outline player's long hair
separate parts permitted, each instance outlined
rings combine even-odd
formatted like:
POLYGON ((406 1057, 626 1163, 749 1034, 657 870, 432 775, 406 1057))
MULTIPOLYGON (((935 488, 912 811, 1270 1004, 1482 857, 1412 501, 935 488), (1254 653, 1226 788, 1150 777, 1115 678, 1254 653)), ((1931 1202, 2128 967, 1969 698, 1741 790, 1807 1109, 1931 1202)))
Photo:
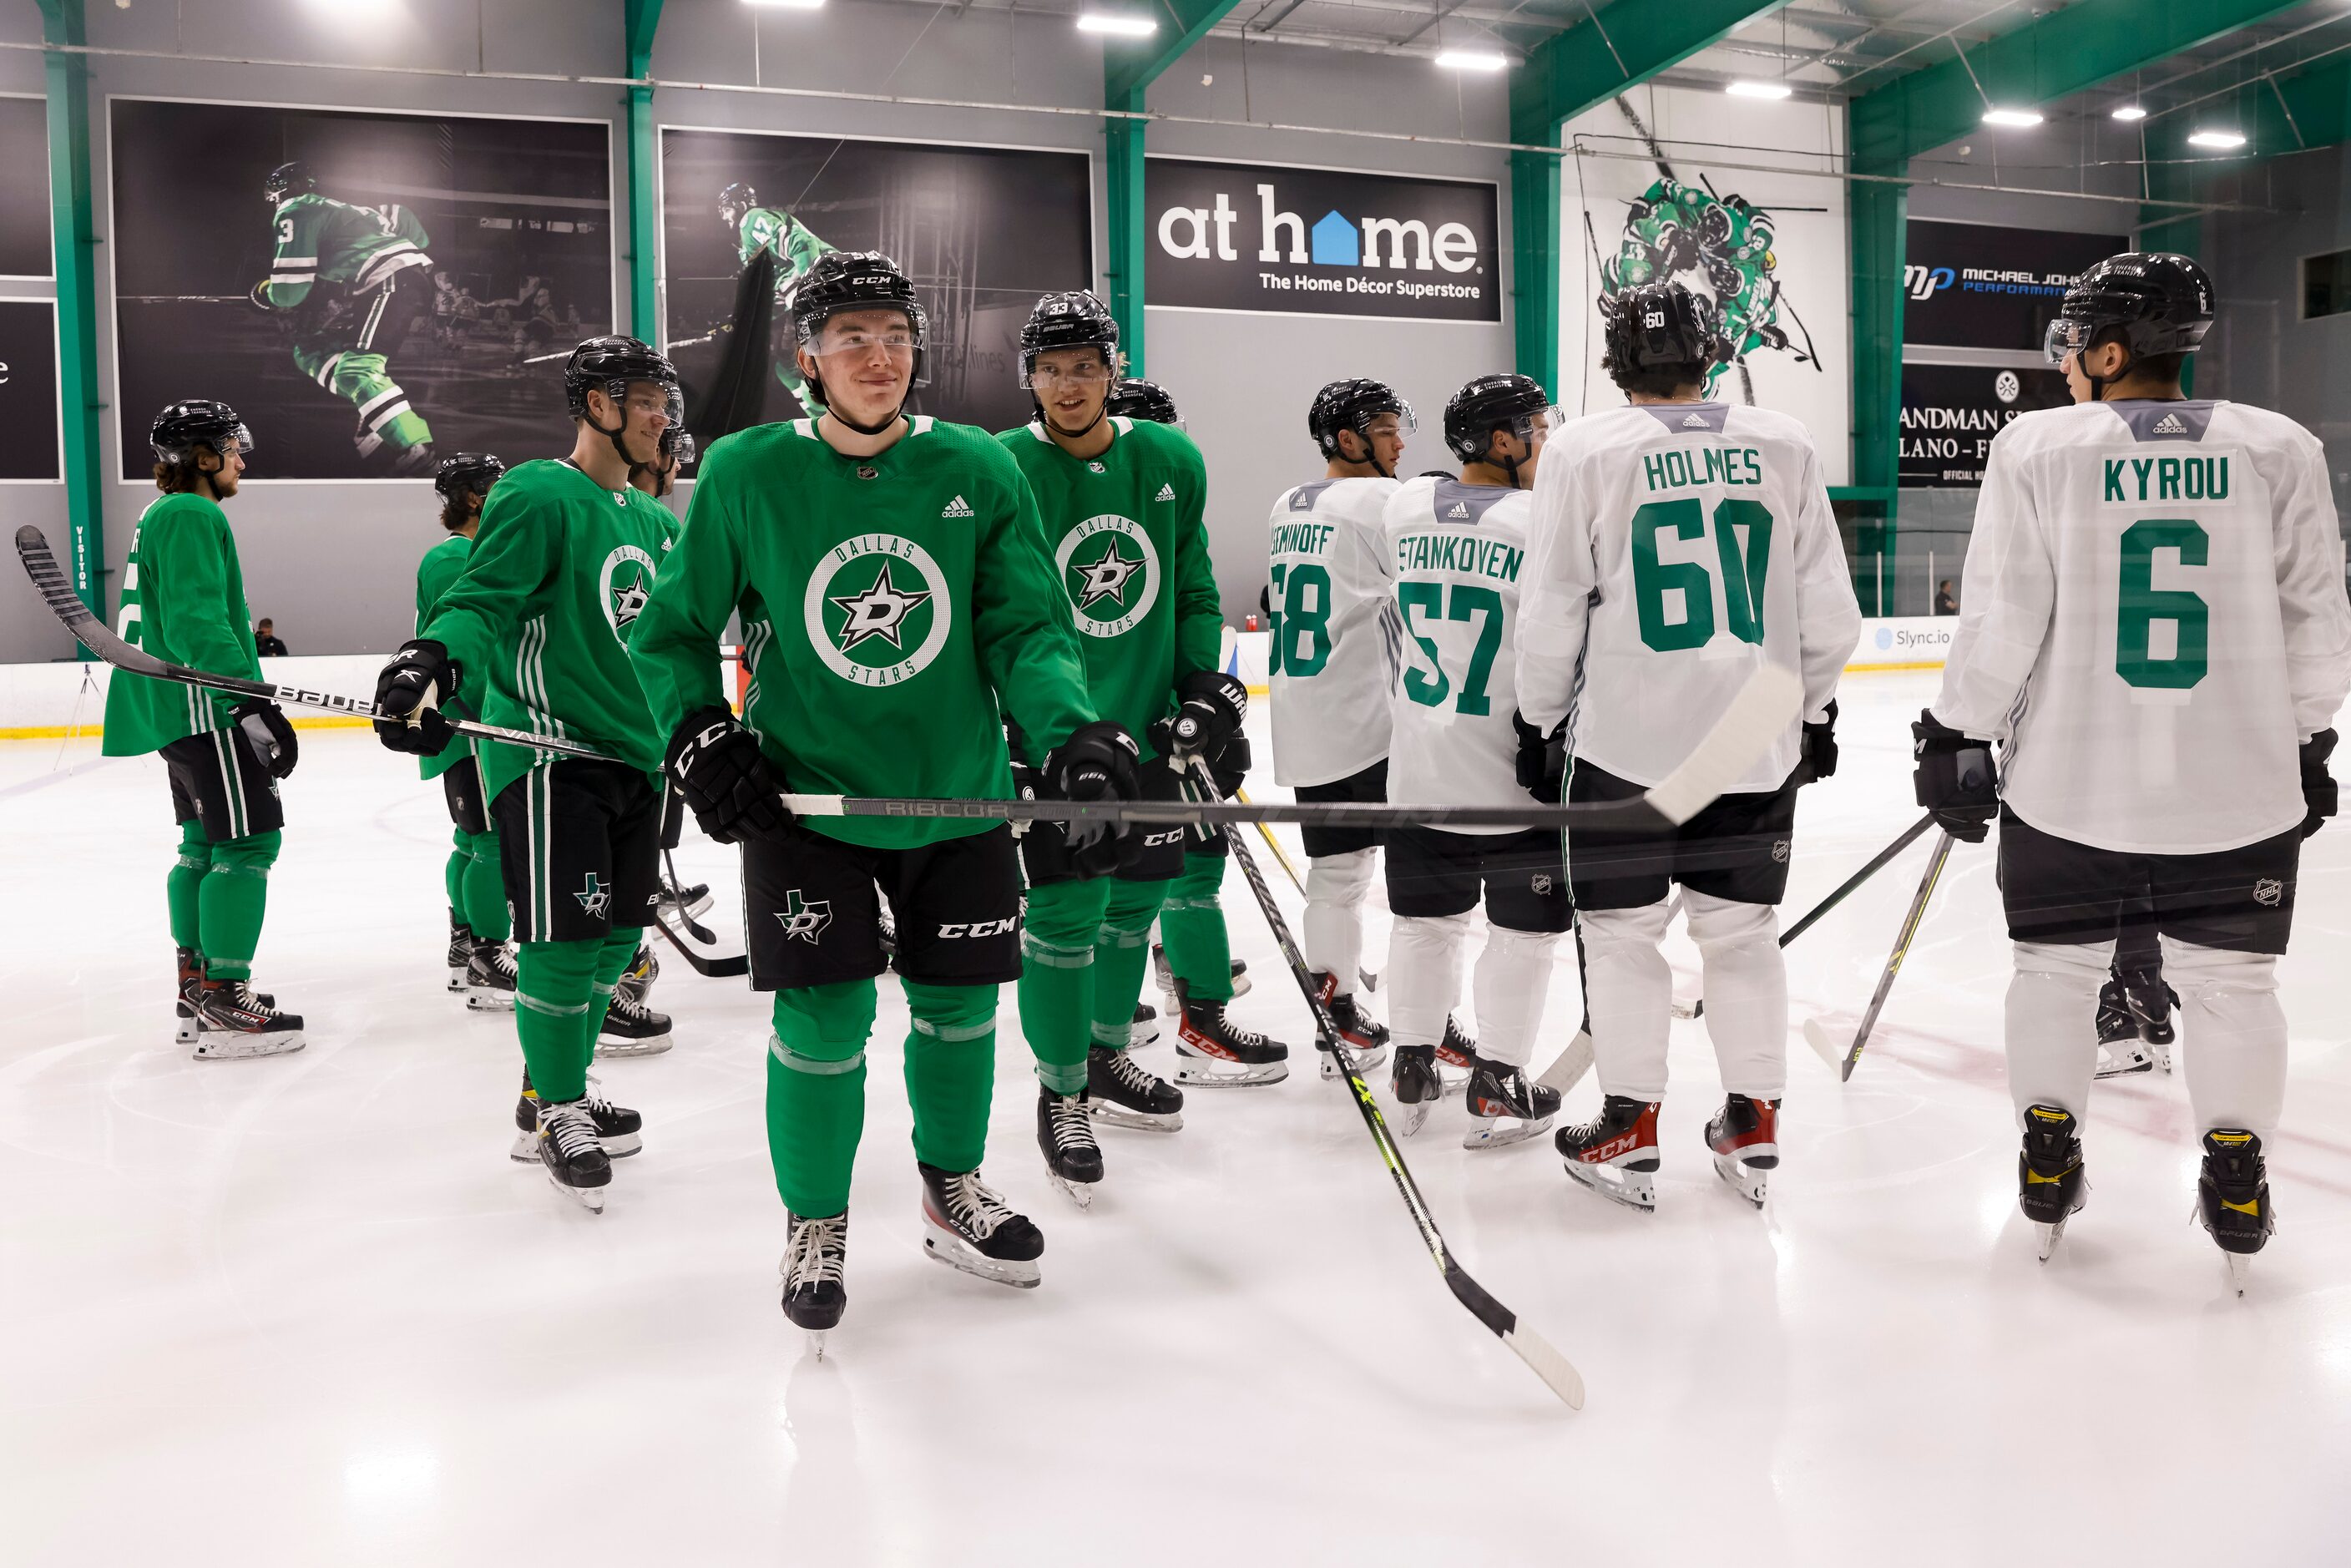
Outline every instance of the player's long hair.
POLYGON ((189 455, 177 461, 156 460, 152 466, 152 478, 160 492, 168 495, 196 492, 203 471, 199 465, 197 457, 192 452, 189 455))
POLYGON ((468 521, 478 517, 482 502, 486 501, 486 493, 465 488, 444 499, 440 514, 440 524, 453 535, 460 532, 468 521))

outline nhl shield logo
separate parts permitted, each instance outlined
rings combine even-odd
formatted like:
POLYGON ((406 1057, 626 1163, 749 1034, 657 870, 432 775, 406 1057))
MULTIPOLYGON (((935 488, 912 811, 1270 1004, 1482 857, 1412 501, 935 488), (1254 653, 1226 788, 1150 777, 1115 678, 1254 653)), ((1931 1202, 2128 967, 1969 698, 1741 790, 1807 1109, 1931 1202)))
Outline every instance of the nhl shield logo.
POLYGON ((1790 860, 1792 842, 1787 839, 1778 839, 1773 841, 1771 852, 1771 860, 1776 863, 1785 863, 1790 860))
POLYGON ((2267 907, 2277 907, 2283 903, 2283 883, 2281 879, 2262 878, 2256 881, 2252 890, 2254 901, 2259 904, 2267 907))
POLYGON ((1531 889, 1537 896, 1550 896, 1553 888, 1553 878, 1548 873, 1537 873, 1531 878, 1531 889))

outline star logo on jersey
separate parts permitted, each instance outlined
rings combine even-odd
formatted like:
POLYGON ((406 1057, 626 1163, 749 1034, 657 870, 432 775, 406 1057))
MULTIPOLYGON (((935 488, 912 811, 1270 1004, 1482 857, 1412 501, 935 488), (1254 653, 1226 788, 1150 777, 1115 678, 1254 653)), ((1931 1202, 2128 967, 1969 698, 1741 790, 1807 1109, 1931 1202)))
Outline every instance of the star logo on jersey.
POLYGON ((582 891, 573 894, 590 918, 602 918, 610 904, 610 891, 592 872, 586 874, 582 891))
POLYGON ((850 537, 828 551, 809 577, 802 607, 808 643, 829 670, 852 684, 870 686, 894 685, 925 669, 946 645, 952 617, 952 600, 946 579, 927 550, 904 536, 876 532, 850 537))
POLYGON ((787 892, 785 910, 774 915, 783 926, 787 940, 806 940, 812 946, 820 945, 820 934, 831 922, 830 901, 806 901, 800 889, 793 889, 787 892))
POLYGON ((1092 560, 1074 562, 1074 569, 1081 581, 1076 606, 1089 611, 1103 601, 1122 599, 1130 580, 1144 569, 1142 561, 1120 555, 1116 535, 1105 536, 1102 553, 1092 560))
POLYGON ((1158 552, 1148 532, 1134 520, 1117 514, 1102 514, 1083 520, 1061 538, 1055 556, 1081 631, 1095 637, 1117 636, 1133 627, 1147 614, 1159 593, 1161 572, 1158 552))
POLYGON ((613 599, 613 622, 616 629, 626 628, 640 614, 648 600, 648 592, 642 580, 630 582, 617 589, 613 599))
POLYGON ((646 605, 657 566, 651 554, 640 547, 625 544, 615 547, 607 554, 600 571, 599 591, 605 616, 617 639, 626 643, 630 628, 646 605))
POLYGON ((839 646, 846 653, 870 638, 886 638, 893 648, 903 650, 903 632, 908 613, 932 597, 927 591, 902 591, 893 582, 886 562, 878 569, 873 584, 861 594, 830 597, 830 601, 843 611, 847 617, 840 633, 839 646))

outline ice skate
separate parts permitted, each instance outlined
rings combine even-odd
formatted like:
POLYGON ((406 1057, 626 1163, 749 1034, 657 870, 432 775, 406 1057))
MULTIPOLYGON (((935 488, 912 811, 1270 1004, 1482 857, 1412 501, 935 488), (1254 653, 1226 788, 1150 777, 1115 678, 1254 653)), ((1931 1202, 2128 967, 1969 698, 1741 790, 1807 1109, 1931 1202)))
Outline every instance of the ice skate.
POLYGON ((878 942, 885 959, 893 961, 898 949, 896 927, 893 915, 887 908, 883 908, 878 914, 878 942))
POLYGON ((1156 1009, 1148 1003, 1139 1003, 1131 1021, 1127 1047, 1131 1050, 1156 1043, 1162 1035, 1156 1009))
POLYGON ((2084 1206, 2086 1185, 2077 1120, 2068 1112, 2044 1105, 2034 1105, 2025 1111, 2022 1146, 2019 1159, 2020 1208, 2036 1228, 2038 1258, 2044 1263, 2051 1257, 2072 1214, 2084 1206))
POLYGON ((199 1060, 243 1059, 290 1052, 305 1048, 301 1016, 279 1012, 266 995, 254 991, 247 981, 203 979, 189 996, 197 1027, 193 1054, 199 1060))
POLYGON ((1656 1207, 1654 1176, 1661 1163, 1657 1153, 1656 1118, 1662 1103, 1607 1094, 1600 1114, 1591 1122, 1562 1128, 1553 1138, 1571 1178, 1612 1199, 1648 1213, 1656 1207))
POLYGON ((2262 1249, 2275 1226, 2260 1137, 2252 1132, 2235 1129, 2214 1129, 2204 1134, 2202 1167, 2198 1181, 2197 1217, 2224 1254, 2237 1295, 2245 1294, 2251 1256, 2262 1249))
POLYGON ((1105 1125, 1168 1132, 1181 1129, 1183 1096, 1179 1089, 1151 1073, 1134 1059, 1131 1048, 1123 1051, 1098 1044, 1089 1048, 1087 1108, 1095 1121, 1105 1125))
POLYGON ((660 971, 658 958, 649 942, 642 942, 628 967, 615 981, 615 996, 624 995, 640 1007, 645 1006, 652 984, 658 978, 660 971))
POLYGON ((601 1145, 597 1125, 584 1100, 556 1103, 539 1102, 535 1150, 553 1186, 593 1212, 602 1212, 606 1188, 611 1183, 611 1160, 601 1145))
MULTIPOLYGON (((197 1040, 199 1030, 194 1003, 204 977, 203 956, 191 948, 177 948, 178 988, 175 1001, 175 1043, 193 1046, 197 1040)), ((275 996, 265 992, 254 992, 254 998, 265 1009, 275 1008, 275 996)))
POLYGON ((2172 1071, 2171 1048, 2177 1039, 2173 1017, 2179 1006, 2178 995, 2163 981, 2159 972, 2136 968, 2121 976, 2126 1004, 2140 1040, 2148 1047, 2155 1069, 2168 1075, 2172 1071))
POLYGON ((642 1004, 642 986, 634 996, 622 988, 628 979, 625 974, 621 986, 617 986, 598 1034, 594 1053, 600 1057, 643 1057, 671 1050, 671 1018, 642 1004))
POLYGON ((1562 1099, 1557 1092, 1529 1081, 1522 1067, 1477 1056, 1467 1091, 1466 1104, 1474 1124, 1463 1136, 1463 1147, 1473 1150, 1505 1147, 1535 1137, 1549 1128, 1562 1099))
POLYGON ((2099 1053, 2093 1078, 2104 1080, 2147 1072, 2155 1066, 2154 1053, 2142 1040, 2139 1024, 2123 977, 2116 976, 2108 979, 2101 988, 2095 1018, 2099 1053))
POLYGON ((1102 1182, 1104 1169, 1102 1152, 1092 1131, 1086 1094, 1061 1095, 1040 1084, 1037 1108, 1037 1139, 1046 1162, 1050 1179, 1081 1209, 1091 1207, 1094 1186, 1102 1182))
MULTIPOLYGON (((1158 990, 1168 999, 1168 1010, 1172 1013, 1176 1010, 1175 999, 1175 977, 1165 953, 1164 945, 1154 943, 1152 950, 1153 967, 1158 990)), ((1245 960, 1235 958, 1228 964, 1233 999, 1248 995, 1251 988, 1245 960)))
POLYGON ((677 913, 680 924, 701 915, 710 907, 713 901, 708 886, 705 884, 680 885, 664 873, 661 879, 658 901, 663 907, 677 913))
POLYGON ((1226 1017, 1225 1003, 1189 1000, 1186 982, 1176 978, 1171 1014, 1176 1024, 1175 1082, 1180 1084, 1208 1086, 1249 1086, 1277 1083, 1287 1078, 1288 1046, 1253 1030, 1239 1028, 1226 1017))
MULTIPOLYGON (((642 1150, 642 1118, 636 1111, 612 1104, 599 1092, 595 1077, 587 1078, 587 1092, 580 1103, 594 1124, 599 1144, 607 1156, 617 1159, 642 1150)), ((539 1101, 527 1069, 515 1116, 518 1135, 509 1155, 520 1164, 539 1158, 538 1133, 539 1101)))
POLYGON ((448 972, 446 988, 452 994, 465 994, 469 988, 467 974, 471 955, 476 939, 468 924, 452 915, 445 960, 448 972))
POLYGON ((956 1175, 918 1161, 925 1187, 923 1208, 925 1254, 948 1266, 992 1281, 1022 1289, 1036 1289, 1041 1279, 1036 1261, 1043 1250, 1043 1238, 1037 1227, 981 1182, 977 1170, 956 1175))
POLYGON ((1771 1172, 1777 1167, 1776 1119, 1779 1102, 1732 1093, 1709 1123, 1705 1133, 1718 1176, 1759 1209, 1765 1204, 1771 1172))
POLYGON ((470 1011, 511 1011, 515 1006, 518 974, 515 955, 508 943, 476 938, 468 960, 466 1005, 470 1011))
POLYGON ((845 1257, 847 1219, 846 1212, 830 1218, 810 1218, 788 1213, 789 1236, 787 1251, 780 1263, 781 1308, 789 1322, 808 1333, 810 1348, 818 1361, 824 1359, 825 1333, 838 1324, 845 1309, 845 1257))
POLYGON ((1443 1097, 1443 1089, 1435 1061, 1436 1046, 1425 1044, 1397 1047, 1392 1063, 1390 1091, 1401 1109, 1398 1120, 1401 1133, 1407 1137, 1420 1131, 1433 1105, 1443 1097))
POLYGON ((1389 1044, 1389 1030, 1362 1009, 1353 992, 1343 995, 1337 992, 1335 977, 1328 971, 1310 971, 1322 1000, 1346 1043, 1359 1052, 1372 1051, 1389 1044))
POLYGON ((1437 1043, 1437 1053, 1440 1082, 1446 1093, 1457 1092, 1466 1086, 1474 1069, 1477 1058, 1477 1040, 1465 1030, 1455 1015, 1447 1014, 1445 1037, 1437 1043))

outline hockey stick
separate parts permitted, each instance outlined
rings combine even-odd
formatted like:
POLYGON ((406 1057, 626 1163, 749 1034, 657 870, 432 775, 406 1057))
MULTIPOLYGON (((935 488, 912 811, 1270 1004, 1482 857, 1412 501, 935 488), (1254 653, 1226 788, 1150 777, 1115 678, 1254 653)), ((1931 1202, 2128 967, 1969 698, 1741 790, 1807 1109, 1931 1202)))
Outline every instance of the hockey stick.
MULTIPOLYGON (((1933 823, 1933 813, 1928 812, 1907 829, 1899 837, 1782 935, 1777 945, 1783 948, 1912 843, 1933 823)), ((1677 1012, 1676 1016, 1696 1018, 1703 1016, 1704 1001, 1701 997, 1687 1014, 1677 1012)))
MULTIPOLYGON (((1302 899, 1311 900, 1311 896, 1298 873, 1268 824, 1261 821, 1256 824, 1268 848, 1282 869, 1293 888, 1302 899)), ((1365 991, 1375 992, 1380 988, 1381 977, 1379 974, 1358 966, 1358 980, 1365 991)), ((1245 789, 1236 789, 1232 798, 1244 804, 1249 803, 1245 789)))
POLYGON ((1583 999, 1583 1016, 1575 1037, 1537 1079, 1537 1082, 1565 1096, 1594 1064, 1594 1047, 1590 1030, 1590 1013, 1587 968, 1580 928, 1573 933, 1578 962, 1579 988, 1583 999))
MULTIPOLYGON (((667 942, 697 974, 711 977, 734 977, 747 975, 748 971, 747 953, 718 957, 710 957, 699 953, 671 927, 663 911, 670 906, 655 905, 653 925, 667 942)), ((680 916, 692 929, 701 930, 680 909, 680 916)))
POLYGON ((1822 1019, 1810 1018, 1803 1026, 1806 1041, 1831 1064, 1840 1067, 1841 1082, 1850 1080, 1908 949, 1919 927, 1934 889, 1955 841, 1947 831, 1941 834, 1896 940, 1867 1010, 1848 1051, 1840 1058, 1822 1019))
MULTIPOLYGON (((1361 1077, 1252 853, 1243 836, 1228 824, 1220 824, 1233 858, 1240 864, 1257 902, 1313 1017, 1319 1032, 1343 1071, 1361 1115, 1437 1266, 1457 1300, 1526 1363, 1571 1409, 1582 1408, 1585 1394, 1580 1375, 1558 1351, 1483 1289, 1452 1257, 1367 1085, 1361 1077)), ((1190 766, 1212 794, 1215 787, 1203 760, 1195 757, 1190 766)))
MULTIPOLYGON (((277 703, 317 707, 373 719, 396 720, 372 702, 328 693, 216 674, 167 663, 123 641, 106 627, 73 592, 39 529, 28 524, 16 530, 16 546, 26 570, 50 610, 89 651, 109 664, 126 673, 277 703)), ((451 729, 462 734, 585 759, 606 761, 618 760, 579 743, 464 719, 447 718, 451 729)))

